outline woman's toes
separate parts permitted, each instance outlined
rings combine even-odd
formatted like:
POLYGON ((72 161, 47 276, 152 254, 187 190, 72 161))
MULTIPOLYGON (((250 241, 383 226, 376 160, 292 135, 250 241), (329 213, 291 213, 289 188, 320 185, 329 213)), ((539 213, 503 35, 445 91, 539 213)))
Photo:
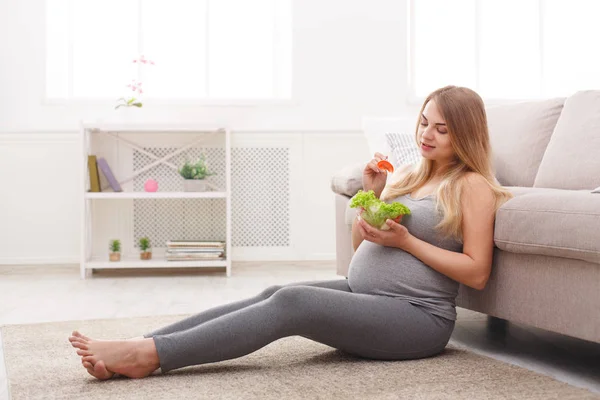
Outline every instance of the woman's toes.
POLYGON ((100 361, 94 365, 94 370, 95 376, 99 379, 109 379, 113 377, 114 373, 107 370, 104 361, 100 361))
POLYGON ((94 371, 94 368, 92 367, 90 368, 86 368, 86 371, 92 376, 97 379, 102 379, 99 376, 98 377, 94 371))
POLYGON ((85 341, 91 341, 91 339, 77 331, 73 331, 72 334, 72 336, 78 337, 84 340, 85 341))
POLYGON ((83 343, 87 343, 89 342, 79 337, 74 336, 70 336, 68 339, 70 343, 78 342, 83 343))
POLYGON ((93 356, 89 355, 87 355, 82 357, 82 362, 88 362, 94 365, 96 364, 98 360, 93 356))
POLYGON ((87 350, 77 350, 76 354, 77 353, 80 356, 92 356, 92 353, 87 350))
POLYGON ((89 374, 94 377, 100 380, 106 380, 112 378, 114 375, 114 373, 107 371, 103 361, 100 361, 94 365, 86 361, 82 361, 82 364, 89 374))
POLYGON ((87 344, 80 342, 73 342, 71 343, 74 348, 78 348, 83 350, 87 350, 89 349, 87 344))
POLYGON ((88 373, 89 374, 95 378, 97 378, 94 374, 94 373, 93 369, 86 368, 86 370, 88 373))
POLYGON ((86 362, 82 361, 82 366, 89 372, 93 372, 94 368, 94 367, 90 362, 86 362))
POLYGON ((74 335, 71 336, 70 335, 68 339, 71 343, 75 342, 88 343, 89 341, 82 338, 78 336, 72 336, 74 335))

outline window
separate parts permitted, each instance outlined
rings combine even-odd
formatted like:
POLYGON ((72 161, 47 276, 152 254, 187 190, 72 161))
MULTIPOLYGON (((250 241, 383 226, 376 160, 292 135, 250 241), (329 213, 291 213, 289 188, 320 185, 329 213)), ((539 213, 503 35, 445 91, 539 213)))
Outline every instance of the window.
POLYGON ((283 99, 291 97, 291 0, 47 0, 46 92, 49 99, 96 99, 129 96, 131 92, 126 86, 134 80, 143 82, 144 98, 173 99, 283 99), (140 56, 153 61, 154 65, 132 62, 140 56))
POLYGON ((410 82, 413 95, 421 98, 437 88, 450 84, 469 87, 477 91, 483 97, 490 99, 528 99, 567 96, 578 90, 600 89, 600 53, 597 49, 596 38, 600 37, 600 26, 597 22, 597 17, 600 13, 600 1, 594 0, 411 0, 410 5, 410 82))

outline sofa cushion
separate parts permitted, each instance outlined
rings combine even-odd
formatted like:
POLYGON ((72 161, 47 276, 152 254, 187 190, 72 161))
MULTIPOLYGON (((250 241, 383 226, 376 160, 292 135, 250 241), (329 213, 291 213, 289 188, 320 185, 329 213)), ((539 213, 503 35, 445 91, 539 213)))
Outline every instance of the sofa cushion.
POLYGON ((390 139, 393 139, 388 135, 405 135, 414 136, 415 129, 417 120, 416 115, 412 117, 362 117, 362 131, 367 141, 368 149, 367 160, 372 158, 376 151, 388 156, 391 163, 397 168, 399 162, 393 149, 394 145, 390 139))
POLYGON ((420 161, 422 157, 416 143, 414 133, 395 133, 391 132, 385 134, 386 139, 390 150, 389 161, 396 167, 406 164, 414 165, 420 161))
POLYGON ((600 264, 600 196, 587 190, 582 191, 535 188, 528 188, 528 190, 519 189, 515 197, 504 204, 498 211, 496 216, 494 240, 497 247, 508 252, 536 254, 583 260, 600 264))
POLYGON ((563 189, 592 189, 600 186, 600 91, 582 91, 576 93, 567 99, 553 134, 548 145, 535 180, 534 186, 539 187, 563 189))
POLYGON ((362 188, 362 176, 366 163, 366 162, 346 166, 341 170, 334 174, 331 180, 331 188, 333 192, 348 196, 352 196, 358 192, 358 190, 362 188))
POLYGON ((493 163, 498 181, 504 186, 533 186, 539 166, 563 106, 564 97, 541 101, 522 102, 510 105, 492 106, 486 108, 490 139, 492 149, 493 163))

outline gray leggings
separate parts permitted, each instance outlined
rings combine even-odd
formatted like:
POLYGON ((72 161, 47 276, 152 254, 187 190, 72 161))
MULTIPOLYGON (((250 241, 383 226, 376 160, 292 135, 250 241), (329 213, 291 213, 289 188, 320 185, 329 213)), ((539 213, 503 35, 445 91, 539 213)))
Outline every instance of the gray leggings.
POLYGON ((251 353, 281 338, 297 335, 332 347, 359 357, 382 360, 396 360, 422 358, 434 355, 442 351, 448 343, 455 322, 433 315, 424 309, 405 300, 392 297, 351 292, 346 279, 323 281, 294 283, 282 286, 271 286, 255 297, 215 307, 193 316, 145 335, 154 339, 162 372, 188 366, 234 359, 251 353))

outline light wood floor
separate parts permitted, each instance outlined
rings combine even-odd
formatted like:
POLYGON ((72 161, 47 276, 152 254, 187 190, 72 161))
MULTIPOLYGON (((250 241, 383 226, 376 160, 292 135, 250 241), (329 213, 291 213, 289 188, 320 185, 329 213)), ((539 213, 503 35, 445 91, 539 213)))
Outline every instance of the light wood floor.
MULTIPOLYGON (((234 263, 231 277, 227 278, 222 270, 147 270, 101 271, 86 280, 80 280, 78 266, 0 266, 0 325, 33 323, 82 319, 122 318, 142 316, 193 313, 218 305, 252 296, 270 285, 313 280, 344 279, 336 275, 334 262, 242 262, 234 263)), ((576 386, 587 388, 600 394, 600 344, 583 341, 526 326, 509 323, 507 326, 482 314, 458 308, 459 316, 451 342, 467 347, 473 351, 547 375, 576 386)), ((0 339, 0 400, 8 399, 7 385, 0 339)))

